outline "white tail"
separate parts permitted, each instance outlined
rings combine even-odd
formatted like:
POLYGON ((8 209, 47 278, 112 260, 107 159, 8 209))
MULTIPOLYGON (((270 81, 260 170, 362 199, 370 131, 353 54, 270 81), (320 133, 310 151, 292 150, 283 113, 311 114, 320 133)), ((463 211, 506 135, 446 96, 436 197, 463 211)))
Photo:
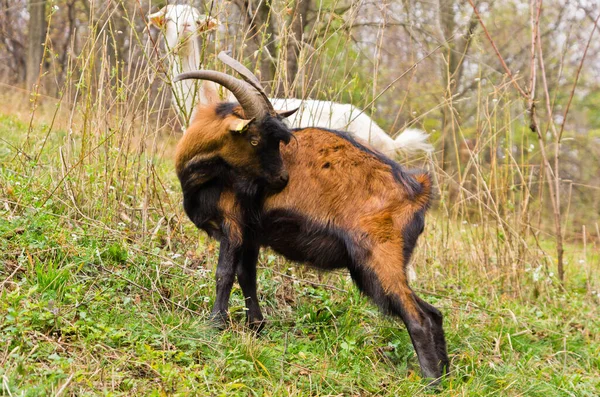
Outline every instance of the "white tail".
POLYGON ((412 128, 404 130, 396 139, 391 138, 381 127, 359 108, 349 104, 343 104, 327 101, 271 98, 274 107, 279 110, 287 110, 297 107, 301 109, 288 120, 294 128, 303 128, 313 126, 347 131, 354 137, 368 143, 374 148, 391 157, 395 157, 400 152, 411 154, 421 151, 429 153, 433 151, 433 146, 428 142, 429 134, 421 130, 412 128))
POLYGON ((433 147, 428 141, 430 135, 422 130, 413 128, 408 128, 395 138, 395 144, 397 150, 405 151, 411 153, 422 151, 429 153, 433 152, 433 147))

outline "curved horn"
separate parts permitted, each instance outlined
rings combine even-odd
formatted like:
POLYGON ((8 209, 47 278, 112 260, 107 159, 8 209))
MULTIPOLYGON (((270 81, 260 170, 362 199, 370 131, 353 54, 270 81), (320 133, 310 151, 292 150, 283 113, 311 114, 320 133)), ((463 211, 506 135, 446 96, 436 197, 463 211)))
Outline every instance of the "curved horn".
POLYGON ((246 119, 255 118, 261 121, 267 114, 271 114, 272 107, 265 104, 261 94, 250 84, 221 72, 204 70, 181 73, 172 81, 176 82, 186 79, 199 79, 212 81, 221 85, 231 91, 244 110, 246 119))
POLYGON ((225 51, 221 51, 218 55, 218 59, 233 69, 240 74, 243 79, 257 90, 273 112, 274 110, 271 103, 260 82, 256 76, 248 69, 242 64, 228 55, 225 51))

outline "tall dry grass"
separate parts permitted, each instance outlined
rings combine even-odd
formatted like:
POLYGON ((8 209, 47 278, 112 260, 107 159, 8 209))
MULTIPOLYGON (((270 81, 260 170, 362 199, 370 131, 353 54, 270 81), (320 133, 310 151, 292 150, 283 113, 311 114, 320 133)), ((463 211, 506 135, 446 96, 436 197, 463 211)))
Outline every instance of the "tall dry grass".
MULTIPOLYGON (((224 24, 220 31, 203 42, 203 64, 208 68, 225 70, 214 58, 221 49, 230 50, 258 73, 265 59, 269 59, 274 72, 268 83, 274 93, 352 103, 360 107, 395 136, 404 126, 426 127, 440 149, 428 159, 400 159, 402 163, 429 168, 439 189, 437 202, 429 217, 426 236, 414 262, 428 288, 447 287, 444 280, 488 280, 494 281, 484 293, 525 297, 553 290, 557 282, 557 247, 566 242, 565 282, 580 285, 570 276, 585 266, 585 286, 590 292, 600 288, 598 249, 598 202, 584 199, 598 195, 597 179, 561 178, 561 156, 568 157, 569 145, 530 130, 531 110, 524 99, 535 101, 527 86, 541 79, 489 73, 489 68, 474 55, 468 59, 476 73, 475 84, 468 95, 458 96, 452 88, 440 86, 428 92, 442 94, 443 100, 421 100, 421 90, 428 87, 427 75, 444 63, 452 38, 427 50, 416 49, 390 56, 388 32, 397 27, 381 19, 383 9, 335 0, 327 4, 320 2, 306 31, 298 57, 299 73, 289 77, 286 71, 287 52, 268 53, 273 44, 284 48, 293 38, 288 24, 282 23, 290 9, 287 2, 274 2, 269 18, 276 23, 273 30, 261 29, 256 40, 248 29, 241 29, 242 14, 225 2, 206 5, 224 24), (362 30, 369 16, 381 22, 362 30), (402 59, 392 69, 386 59, 402 59), (552 197, 561 201, 551 206, 552 197)), ((59 202, 63 212, 61 222, 83 222, 115 237, 141 242, 161 234, 172 249, 193 250, 198 242, 181 207, 181 199, 171 159, 180 128, 175 114, 170 108, 170 91, 165 58, 159 35, 148 29, 145 17, 150 8, 138 1, 117 0, 105 6, 92 3, 83 28, 69 51, 66 71, 53 70, 53 64, 39 76, 41 84, 28 95, 16 88, 2 98, 6 111, 31 122, 30 131, 14 153, 23 152, 16 172, 27 175, 34 186, 37 179, 52 178, 52 189, 42 192, 45 201, 59 202), (62 83, 54 77, 61 72, 65 77, 62 83)), ((472 39, 478 44, 475 53, 492 53, 482 30, 472 39)), ((532 71, 545 74, 534 41, 532 71)), ((539 112, 538 125, 553 125, 552 112, 539 112)), ((46 40, 47 58, 61 50, 46 40)), ((18 198, 11 201, 14 213, 20 210, 18 198)), ((539 10, 532 7, 533 19, 539 10)), ((400 7, 387 2, 384 7, 400 7)))

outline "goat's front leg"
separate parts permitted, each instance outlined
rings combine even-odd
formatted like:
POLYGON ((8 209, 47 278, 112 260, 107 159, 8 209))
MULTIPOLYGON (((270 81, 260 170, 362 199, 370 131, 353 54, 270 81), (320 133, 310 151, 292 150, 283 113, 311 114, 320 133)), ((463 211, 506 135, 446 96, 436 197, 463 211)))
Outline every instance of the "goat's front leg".
POLYGON ((241 260, 238 264, 237 269, 237 274, 238 280, 244 295, 247 311, 246 313, 248 326, 258 332, 263 328, 264 324, 263 318, 258 301, 257 292, 256 267, 259 251, 259 246, 252 244, 247 244, 244 248, 243 254, 241 260))
POLYGON ((227 328, 228 320, 228 307, 229 299, 236 272, 236 267, 241 258, 242 251, 241 247, 232 245, 228 238, 224 237, 220 243, 220 249, 216 274, 216 299, 211 314, 211 320, 216 323, 216 326, 221 329, 227 328))

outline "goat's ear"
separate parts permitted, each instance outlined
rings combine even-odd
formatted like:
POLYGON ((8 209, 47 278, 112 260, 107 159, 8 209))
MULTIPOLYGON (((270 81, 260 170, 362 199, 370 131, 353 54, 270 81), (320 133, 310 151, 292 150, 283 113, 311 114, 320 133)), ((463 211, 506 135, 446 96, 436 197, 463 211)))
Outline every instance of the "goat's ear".
POLYGON ((151 24, 161 29, 164 25, 166 20, 165 17, 166 10, 164 6, 161 10, 155 13, 151 14, 148 15, 148 19, 150 23, 151 24))
POLYGON ((235 132, 244 133, 248 125, 253 121, 254 121, 254 118, 249 120, 237 118, 232 118, 230 122, 229 123, 229 130, 235 132))
POLYGON ((285 118, 289 117, 295 113, 300 109, 298 108, 294 108, 296 109, 281 111, 277 111, 277 113, 280 117, 285 118))
POLYGON ((210 31, 216 28, 220 25, 220 23, 217 19, 203 14, 204 15, 199 15, 199 16, 196 20, 196 22, 200 32, 205 32, 210 31))

